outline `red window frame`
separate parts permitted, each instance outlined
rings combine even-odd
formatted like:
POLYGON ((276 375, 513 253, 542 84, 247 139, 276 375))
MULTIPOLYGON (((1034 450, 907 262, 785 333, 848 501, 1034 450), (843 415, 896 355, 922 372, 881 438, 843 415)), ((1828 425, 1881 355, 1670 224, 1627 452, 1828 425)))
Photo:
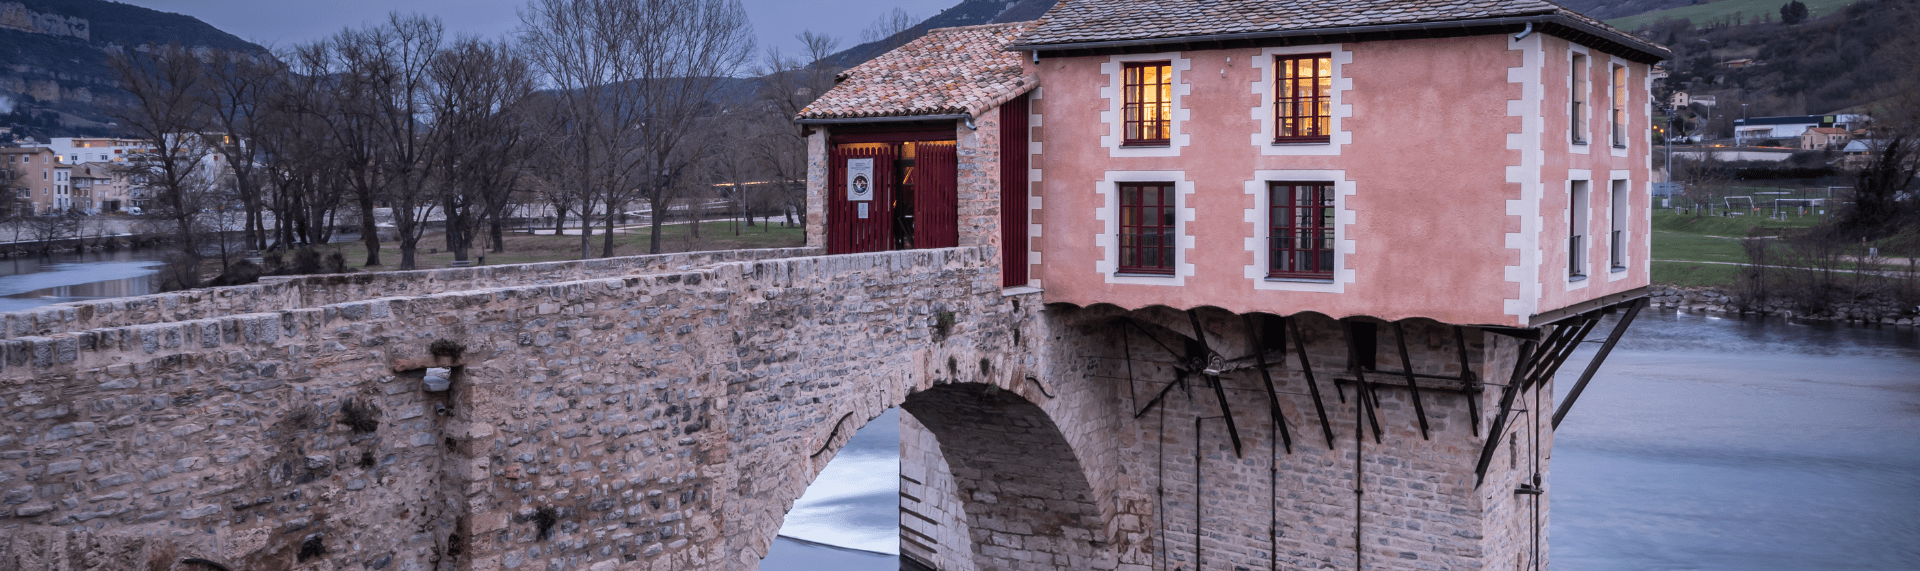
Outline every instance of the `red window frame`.
POLYGON ((1129 182, 1117 184, 1120 199, 1118 272, 1130 274, 1173 275, 1176 255, 1176 188, 1173 182, 1129 182))
POLYGON ((1169 144, 1170 137, 1171 95, 1172 91, 1171 64, 1167 61, 1126 63, 1123 68, 1122 88, 1123 94, 1123 129, 1122 146, 1163 146, 1169 144))
POLYGON ((1269 278, 1332 279, 1334 266, 1335 214, 1334 187, 1331 182, 1269 182, 1269 278))
POLYGON ((1280 56, 1276 58, 1274 117, 1274 142, 1279 143, 1325 143, 1330 141, 1332 75, 1331 70, 1331 53, 1280 56))

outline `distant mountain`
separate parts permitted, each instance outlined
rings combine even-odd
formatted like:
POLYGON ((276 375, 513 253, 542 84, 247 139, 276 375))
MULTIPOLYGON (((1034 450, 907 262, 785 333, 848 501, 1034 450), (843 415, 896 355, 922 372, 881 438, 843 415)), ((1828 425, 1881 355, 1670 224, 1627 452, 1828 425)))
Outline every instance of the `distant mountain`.
POLYGON ((1036 19, 1056 4, 1057 0, 962 0, 960 3, 904 31, 886 39, 861 44, 837 53, 826 60, 828 64, 843 68, 850 68, 872 59, 896 47, 923 36, 931 29, 995 23, 1016 22, 1036 19))
POLYGON ((17 134, 44 140, 52 136, 103 135, 111 131, 100 108, 105 101, 125 96, 107 63, 109 48, 176 43, 191 47, 263 53, 267 50, 191 17, 105 0, 0 0, 0 127, 9 127, 17 134))

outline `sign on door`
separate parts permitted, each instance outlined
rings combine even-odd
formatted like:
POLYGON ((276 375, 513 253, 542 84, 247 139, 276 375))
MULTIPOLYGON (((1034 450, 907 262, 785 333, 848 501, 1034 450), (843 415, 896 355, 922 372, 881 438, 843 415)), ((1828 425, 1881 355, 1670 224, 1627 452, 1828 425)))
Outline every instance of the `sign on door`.
MULTIPOLYGON (((847 160, 847 189, 849 201, 872 201, 875 183, 873 158, 855 158, 847 160)), ((864 203, 861 210, 865 210, 864 203)))

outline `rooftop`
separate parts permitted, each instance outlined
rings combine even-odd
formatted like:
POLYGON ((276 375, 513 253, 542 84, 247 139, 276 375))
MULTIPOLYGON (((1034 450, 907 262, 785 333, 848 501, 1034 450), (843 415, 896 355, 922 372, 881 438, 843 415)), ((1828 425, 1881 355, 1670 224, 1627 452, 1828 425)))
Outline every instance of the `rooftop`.
POLYGON ((848 119, 976 114, 1017 96, 1039 83, 1023 71, 1021 53, 1005 50, 1032 22, 1016 22, 940 29, 840 74, 839 84, 801 111, 798 118, 805 122, 831 122, 848 119))
POLYGON ((1614 40, 1658 60, 1669 56, 1666 49, 1544 0, 1338 0, 1323 2, 1304 0, 1062 0, 1038 20, 1034 30, 1021 40, 1020 49, 1042 49, 1111 42, 1135 42, 1158 39, 1209 39, 1227 36, 1272 34, 1278 36, 1296 32, 1377 26, 1415 25, 1448 22, 1470 22, 1519 17, 1549 17, 1614 40))

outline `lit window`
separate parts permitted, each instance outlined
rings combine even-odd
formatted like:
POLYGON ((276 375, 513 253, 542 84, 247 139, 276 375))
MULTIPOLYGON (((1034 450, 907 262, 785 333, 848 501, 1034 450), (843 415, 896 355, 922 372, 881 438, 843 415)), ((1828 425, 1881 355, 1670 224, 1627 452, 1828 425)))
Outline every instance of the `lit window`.
POLYGON ((1613 66, 1611 79, 1613 86, 1611 115, 1612 131, 1612 144, 1617 147, 1626 147, 1626 116, 1625 107, 1628 94, 1626 85, 1627 77, 1627 69, 1623 66, 1613 66))
POLYGON ((1269 182, 1270 227, 1269 278, 1331 278, 1333 270, 1334 215, 1333 186, 1324 182, 1269 182))
POLYGON ((1119 271, 1125 273, 1172 275, 1175 258, 1175 185, 1169 182, 1151 183, 1119 183, 1118 188, 1121 195, 1119 232, 1120 250, 1119 271))
POLYGON ((1169 62, 1154 62, 1150 63, 1127 63, 1123 71, 1123 145, 1168 145, 1170 134, 1171 94, 1171 66, 1169 62))
POLYGON ((1277 58, 1275 113, 1275 142, 1328 142, 1330 122, 1331 66, 1330 54, 1298 55, 1277 58))

